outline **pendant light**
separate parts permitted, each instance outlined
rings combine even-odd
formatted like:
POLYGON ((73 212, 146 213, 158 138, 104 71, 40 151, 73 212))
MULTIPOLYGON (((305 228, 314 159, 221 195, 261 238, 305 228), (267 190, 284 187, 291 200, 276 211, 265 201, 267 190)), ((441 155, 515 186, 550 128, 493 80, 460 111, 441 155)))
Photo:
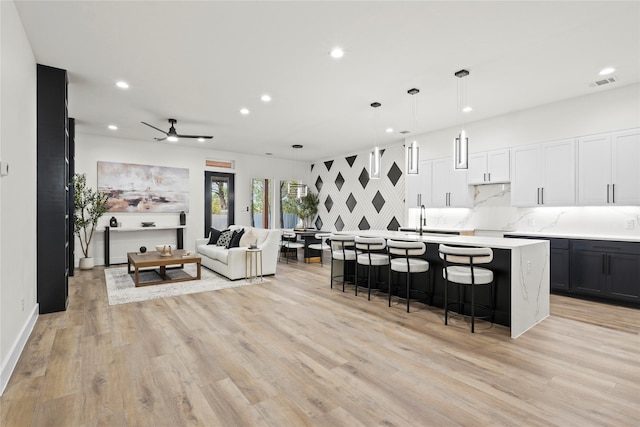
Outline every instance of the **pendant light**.
POLYGON ((469 70, 462 69, 453 74, 458 78, 457 85, 457 111, 458 123, 460 123, 461 131, 454 141, 454 169, 468 169, 468 137, 464 128, 465 126, 464 120, 460 121, 460 117, 462 108, 466 107, 466 84, 464 77, 469 76, 469 70))
POLYGON ((382 104, 378 102, 374 102, 370 104, 374 111, 374 123, 373 127, 374 131, 374 140, 376 143, 374 150, 370 152, 369 173, 369 179, 380 179, 381 175, 381 154, 377 142, 377 135, 378 127, 377 129, 378 119, 378 108, 382 104))
MULTIPOLYGON (((299 199, 306 196, 308 192, 308 189, 307 185, 297 182, 298 181, 293 182, 289 179, 287 191, 289 196, 299 199)), ((295 155, 295 150, 301 149, 304 147, 299 144, 292 145, 293 151, 293 172, 295 177, 296 170, 295 155)))
POLYGON ((419 148, 416 139, 415 140, 416 126, 417 100, 415 96, 420 91, 416 88, 412 88, 406 92, 411 95, 412 101, 412 106, 411 111, 412 121, 411 125, 413 130, 411 131, 414 133, 414 137, 409 145, 407 145, 407 174, 411 175, 415 175, 419 174, 419 148))

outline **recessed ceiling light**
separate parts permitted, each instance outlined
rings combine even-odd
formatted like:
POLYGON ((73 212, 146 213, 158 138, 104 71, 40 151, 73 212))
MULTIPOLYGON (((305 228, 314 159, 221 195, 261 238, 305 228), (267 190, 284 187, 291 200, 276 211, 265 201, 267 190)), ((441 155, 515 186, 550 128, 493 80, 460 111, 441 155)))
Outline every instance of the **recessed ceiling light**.
POLYGON ((392 128, 387 128, 386 131, 387 133, 391 133, 395 130, 392 128))
POLYGON ((614 69, 616 68, 608 67, 603 69, 598 73, 601 75, 607 75, 612 73, 616 70, 614 69))
POLYGON ((108 125, 108 128, 111 130, 116 130, 119 128, 115 125, 111 124, 112 125, 108 125))
POLYGON ((250 113, 249 109, 245 108, 241 108, 240 111, 241 114, 244 115, 248 115, 250 113))
POLYGON ((331 50, 330 55, 333 58, 338 59, 343 57, 344 55, 344 51, 343 49, 339 47, 336 47, 331 50))
POLYGON ((464 112, 468 112, 472 111, 472 107, 470 106, 466 106, 461 110, 464 112))
POLYGON ((119 81, 116 83, 117 87, 118 87, 122 89, 127 89, 129 88, 129 84, 127 82, 123 81, 119 81))
POLYGON ((270 102, 272 100, 271 96, 267 94, 263 94, 261 97, 261 100, 264 102, 270 102))

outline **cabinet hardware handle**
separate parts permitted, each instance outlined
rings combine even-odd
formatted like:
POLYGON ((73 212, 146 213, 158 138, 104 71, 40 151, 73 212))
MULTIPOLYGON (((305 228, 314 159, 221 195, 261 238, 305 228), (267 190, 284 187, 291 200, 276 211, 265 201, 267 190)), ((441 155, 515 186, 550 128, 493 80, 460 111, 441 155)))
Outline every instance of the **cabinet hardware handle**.
POLYGON ((488 178, 487 181, 490 182, 491 180, 490 173, 491 172, 487 173, 488 178))
POLYGON ((611 202, 610 201, 609 196, 609 190, 610 186, 611 185, 607 184, 607 203, 611 202))
POLYGON ((537 188, 537 204, 540 204, 540 188, 537 188))
POLYGON ((615 184, 612 184, 612 203, 615 203, 615 184))
POLYGON ((542 186, 541 191, 541 204, 544 204, 544 189, 542 186))
POLYGON ((486 173, 483 173, 483 182, 486 182, 486 173))
POLYGON ((602 273, 603 275, 606 274, 606 256, 604 253, 602 256, 602 273))

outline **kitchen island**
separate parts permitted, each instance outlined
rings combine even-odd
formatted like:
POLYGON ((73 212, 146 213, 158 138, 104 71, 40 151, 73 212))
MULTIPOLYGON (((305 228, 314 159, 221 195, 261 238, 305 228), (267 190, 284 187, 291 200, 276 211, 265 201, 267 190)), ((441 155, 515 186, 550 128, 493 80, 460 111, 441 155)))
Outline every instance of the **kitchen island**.
MULTIPOLYGON (((438 254, 438 244, 460 246, 488 247, 494 249, 494 260, 483 267, 493 270, 496 283, 496 323, 509 327, 512 339, 517 337, 549 316, 550 308, 549 241, 542 240, 465 236, 425 233, 421 236, 411 233, 381 230, 364 230, 362 231, 345 231, 337 233, 369 237, 382 237, 388 239, 408 241, 424 241, 427 245, 427 251, 423 257, 430 262, 434 289, 433 305, 442 306, 442 292, 444 285, 442 274, 443 263, 438 254)), ((415 283, 418 288, 421 284, 415 283)))

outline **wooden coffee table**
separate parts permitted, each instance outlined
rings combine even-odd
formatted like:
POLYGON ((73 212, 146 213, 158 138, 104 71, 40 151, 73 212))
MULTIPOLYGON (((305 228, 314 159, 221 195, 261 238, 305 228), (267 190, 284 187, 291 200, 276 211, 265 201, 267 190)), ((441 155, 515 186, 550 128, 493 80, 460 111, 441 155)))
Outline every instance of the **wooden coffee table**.
POLYGON ((193 254, 186 256, 182 256, 188 251, 182 250, 175 250, 171 256, 161 256, 159 252, 154 251, 141 254, 133 252, 128 253, 128 273, 135 273, 134 282, 136 287, 192 280, 197 280, 201 279, 201 258, 193 254), (197 274, 194 278, 185 273, 186 277, 172 278, 167 275, 167 266, 189 264, 191 263, 197 264, 197 274), (139 268, 158 267, 160 268, 154 271, 159 275, 159 280, 156 281, 140 283, 139 279, 139 268), (130 270, 133 265, 134 271, 130 270))

